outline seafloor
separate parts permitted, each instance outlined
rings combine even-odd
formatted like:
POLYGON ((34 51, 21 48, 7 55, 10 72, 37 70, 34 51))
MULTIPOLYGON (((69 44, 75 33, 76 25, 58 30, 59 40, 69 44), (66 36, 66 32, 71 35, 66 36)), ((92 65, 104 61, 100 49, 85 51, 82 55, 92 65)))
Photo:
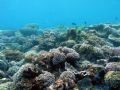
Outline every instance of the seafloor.
POLYGON ((57 27, 44 29, 40 29, 38 25, 34 24, 30 24, 17 30, 0 30, 0 90, 120 90, 120 24, 101 24, 97 25, 83 26, 83 27, 75 25, 71 27, 67 27, 62 25, 57 27))

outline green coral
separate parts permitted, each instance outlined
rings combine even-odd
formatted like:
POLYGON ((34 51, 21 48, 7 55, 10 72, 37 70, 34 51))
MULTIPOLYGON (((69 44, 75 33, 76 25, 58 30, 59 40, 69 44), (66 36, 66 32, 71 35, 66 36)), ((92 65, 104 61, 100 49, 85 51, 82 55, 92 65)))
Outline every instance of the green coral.
POLYGON ((120 71, 111 71, 107 72, 107 74, 105 76, 105 80, 108 85, 113 88, 119 88, 120 86, 120 71))

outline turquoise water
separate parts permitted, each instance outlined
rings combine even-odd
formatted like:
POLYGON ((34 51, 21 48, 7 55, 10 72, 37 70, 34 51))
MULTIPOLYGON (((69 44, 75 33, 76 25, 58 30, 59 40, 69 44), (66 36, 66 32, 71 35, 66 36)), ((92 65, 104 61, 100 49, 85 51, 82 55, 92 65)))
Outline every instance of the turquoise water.
POLYGON ((120 0, 0 0, 0 90, 120 90, 120 0))
POLYGON ((87 23, 87 24, 106 23, 116 23, 120 21, 120 0, 0 0, 0 28, 17 28, 22 26, 28 23, 37 23, 42 27, 49 27, 54 26, 60 24, 69 25, 72 23, 82 24, 87 23))

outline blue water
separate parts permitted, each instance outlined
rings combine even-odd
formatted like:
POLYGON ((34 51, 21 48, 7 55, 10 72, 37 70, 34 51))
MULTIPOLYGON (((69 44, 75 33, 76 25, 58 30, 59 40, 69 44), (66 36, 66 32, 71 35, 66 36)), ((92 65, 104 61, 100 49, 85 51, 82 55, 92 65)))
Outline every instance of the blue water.
POLYGON ((116 23, 120 21, 120 0, 0 0, 0 28, 18 28, 28 23, 37 23, 42 27, 49 27, 54 26, 60 24, 69 25, 74 22, 75 23, 80 24, 84 24, 86 21, 88 25, 89 24, 106 23, 116 23))

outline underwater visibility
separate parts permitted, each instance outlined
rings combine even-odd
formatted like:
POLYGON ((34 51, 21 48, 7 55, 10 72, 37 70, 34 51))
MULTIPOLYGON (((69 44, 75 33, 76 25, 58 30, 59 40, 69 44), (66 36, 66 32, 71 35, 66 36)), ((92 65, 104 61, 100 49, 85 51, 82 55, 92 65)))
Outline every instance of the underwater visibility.
POLYGON ((120 0, 0 0, 0 90, 120 90, 120 0))

